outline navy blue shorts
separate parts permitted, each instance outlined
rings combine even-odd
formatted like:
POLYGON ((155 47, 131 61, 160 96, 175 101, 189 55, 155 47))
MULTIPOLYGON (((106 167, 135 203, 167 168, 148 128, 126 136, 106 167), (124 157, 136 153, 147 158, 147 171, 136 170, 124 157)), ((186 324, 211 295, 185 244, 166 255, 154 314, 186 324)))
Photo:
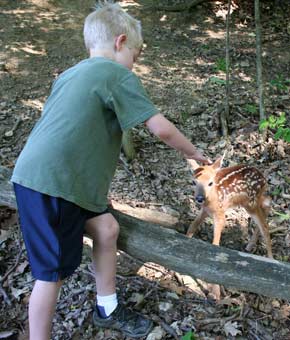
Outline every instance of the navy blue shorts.
POLYGON ((72 274, 81 262, 83 243, 84 227, 86 220, 108 212, 108 210, 98 213, 86 210, 70 202, 58 197, 53 197, 33 190, 14 183, 14 187, 20 220, 21 229, 23 236, 31 268, 32 274, 38 280, 55 282, 63 279, 72 274))

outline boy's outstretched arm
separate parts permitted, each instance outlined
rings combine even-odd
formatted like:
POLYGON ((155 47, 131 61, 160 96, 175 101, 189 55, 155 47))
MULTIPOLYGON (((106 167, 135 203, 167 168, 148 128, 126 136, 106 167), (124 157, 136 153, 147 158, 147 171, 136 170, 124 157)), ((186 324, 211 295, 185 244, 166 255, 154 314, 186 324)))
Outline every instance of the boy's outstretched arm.
POLYGON ((194 160, 201 163, 205 164, 209 164, 212 162, 204 156, 203 156, 202 152, 197 149, 175 126, 161 114, 157 114, 146 120, 145 124, 150 131, 155 135, 161 139, 164 143, 175 149, 183 154, 185 158, 194 160))

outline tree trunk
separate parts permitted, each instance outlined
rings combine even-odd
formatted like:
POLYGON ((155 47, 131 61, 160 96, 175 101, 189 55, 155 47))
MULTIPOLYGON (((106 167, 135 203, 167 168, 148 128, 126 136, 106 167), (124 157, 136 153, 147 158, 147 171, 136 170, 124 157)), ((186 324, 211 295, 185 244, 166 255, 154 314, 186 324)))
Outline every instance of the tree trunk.
POLYGON ((128 161, 132 161, 135 158, 136 154, 132 135, 132 131, 129 130, 129 131, 124 132, 122 138, 122 147, 125 155, 128 161))
POLYGON ((229 28, 231 8, 231 0, 228 0, 228 10, 226 20, 226 92, 225 103, 225 107, 224 111, 222 111, 221 123, 222 127, 222 136, 227 137, 229 133, 228 128, 229 119, 230 113, 230 103, 229 105, 230 97, 230 75, 229 77, 230 69, 230 58, 229 54, 230 46, 230 35, 229 28))
POLYGON ((265 119, 264 104, 263 88, 262 69, 262 58, 261 37, 261 30, 260 13, 260 9, 259 0, 255 0, 255 15, 256 37, 256 54, 257 76, 257 81, 259 100, 259 104, 260 120, 261 120, 265 119))
MULTIPOLYGON (((118 248, 143 261, 155 262, 177 272, 229 287, 277 298, 290 299, 290 266, 289 264, 266 258, 215 246, 203 241, 192 238, 188 238, 182 234, 155 224, 149 223, 124 214, 116 210, 112 209, 111 211, 120 224, 120 234, 118 244, 118 248)), ((11 171, 0 166, 0 206, 7 206, 12 208, 16 208, 15 200, 11 185, 9 181, 11 171)))

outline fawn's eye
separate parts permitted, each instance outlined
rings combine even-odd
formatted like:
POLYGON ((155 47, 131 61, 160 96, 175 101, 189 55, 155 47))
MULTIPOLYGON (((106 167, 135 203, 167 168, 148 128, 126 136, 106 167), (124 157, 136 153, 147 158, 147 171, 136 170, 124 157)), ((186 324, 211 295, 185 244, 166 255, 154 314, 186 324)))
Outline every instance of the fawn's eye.
POLYGON ((213 182, 210 182, 208 185, 208 186, 212 186, 213 184, 213 182))

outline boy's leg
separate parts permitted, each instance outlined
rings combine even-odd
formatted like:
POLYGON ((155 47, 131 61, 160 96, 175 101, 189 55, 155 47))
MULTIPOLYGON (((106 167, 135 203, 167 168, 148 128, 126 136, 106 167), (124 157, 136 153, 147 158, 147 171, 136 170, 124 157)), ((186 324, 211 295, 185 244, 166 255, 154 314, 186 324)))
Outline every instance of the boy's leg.
POLYGON ((53 315, 54 315, 58 294, 63 281, 51 282, 36 280, 29 302, 29 326, 30 340, 49 340, 51 332, 53 315))
POLYGON ((117 222, 110 213, 107 213, 90 219, 86 221, 85 229, 89 236, 91 236, 93 240, 93 262, 95 273, 97 293, 102 296, 114 294, 116 290, 116 286, 115 282, 116 278, 116 266, 117 240, 119 232, 119 226, 117 222))
MULTIPOLYGON (((117 241, 119 230, 119 226, 117 222, 109 212, 87 220, 85 230, 93 239, 93 261, 95 269, 97 291, 98 297, 101 296, 103 301, 111 300, 116 291, 116 263, 117 241)), ((117 329, 123 332, 124 334, 133 338, 138 338, 146 336, 151 330, 153 325, 151 321, 117 303, 116 299, 116 308, 111 312, 107 318, 103 318, 100 313, 96 311, 94 314, 94 324, 100 327, 117 329)))

